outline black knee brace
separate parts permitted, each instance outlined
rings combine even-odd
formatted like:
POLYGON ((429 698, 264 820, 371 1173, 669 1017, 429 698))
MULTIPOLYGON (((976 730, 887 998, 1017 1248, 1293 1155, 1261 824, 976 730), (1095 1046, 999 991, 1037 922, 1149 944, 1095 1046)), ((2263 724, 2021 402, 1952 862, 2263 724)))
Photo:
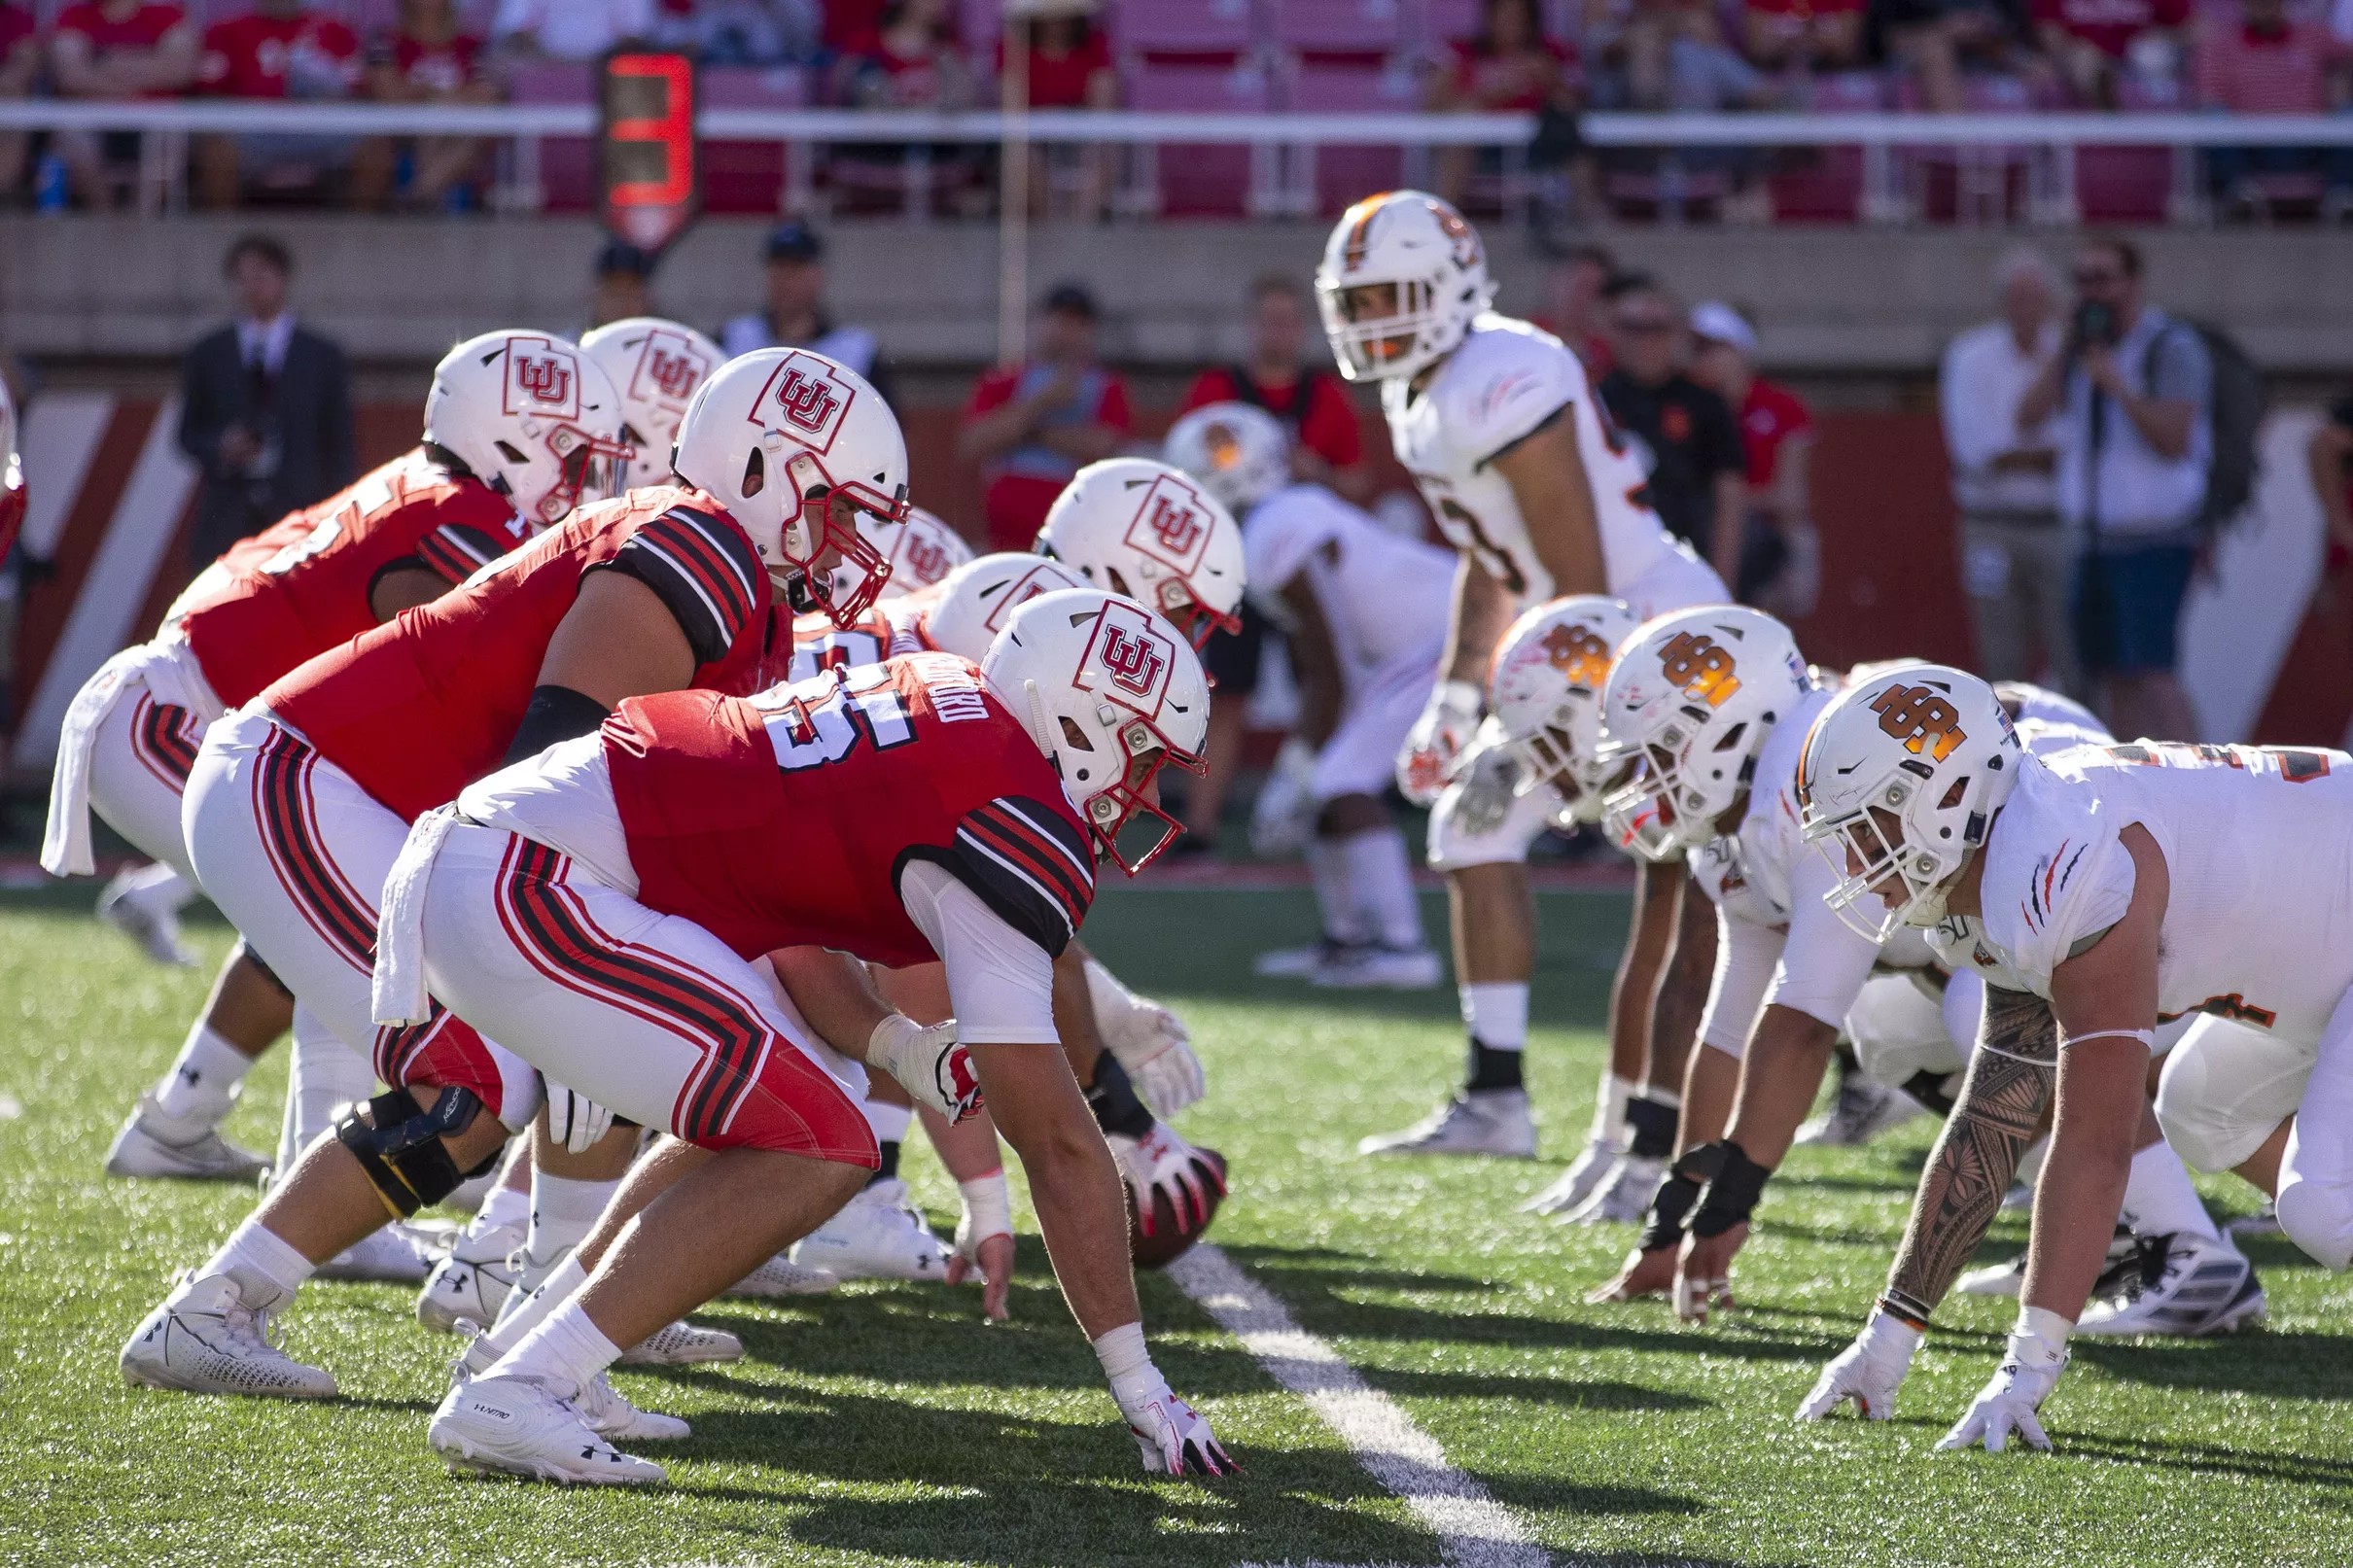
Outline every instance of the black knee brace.
POLYGON ((356 1110, 346 1115, 334 1128, 339 1140, 357 1158, 385 1203, 400 1219, 413 1215, 419 1208, 447 1197, 461 1182, 490 1166, 487 1159, 473 1173, 458 1169, 442 1139, 465 1132, 483 1107, 470 1090, 454 1087, 442 1090, 430 1108, 419 1111, 409 1091, 398 1090, 372 1098, 368 1105, 370 1120, 363 1120, 356 1110))

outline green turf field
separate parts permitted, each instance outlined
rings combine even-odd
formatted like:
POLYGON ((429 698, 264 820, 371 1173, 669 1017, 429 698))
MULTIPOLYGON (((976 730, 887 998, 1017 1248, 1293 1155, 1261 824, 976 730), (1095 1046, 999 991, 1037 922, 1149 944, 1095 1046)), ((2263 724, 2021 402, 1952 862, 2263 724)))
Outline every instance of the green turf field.
MULTIPOLYGON (((2271 1292, 2270 1329, 2221 1343, 2086 1344, 2045 1414, 2061 1455, 1932 1456, 1930 1446, 1992 1368, 2009 1304, 1949 1307, 1889 1427, 1796 1425, 1788 1414, 1878 1289, 1930 1130, 1920 1120, 1866 1151, 1799 1151, 1738 1267, 1743 1310, 1703 1331, 1678 1328, 1660 1305, 1589 1308, 1579 1292, 1612 1268, 1630 1234, 1572 1232, 1515 1212, 1583 1133, 1623 906, 1604 895, 1547 896, 1532 1070, 1548 1163, 1358 1161, 1354 1140, 1420 1116, 1457 1066, 1451 991, 1401 1003, 1328 999, 1244 979, 1252 950, 1308 934, 1306 895, 1116 891, 1099 905, 1087 935, 1130 981, 1182 1006, 1210 1066, 1212 1093, 1180 1125, 1229 1154, 1237 1185, 1215 1233, 1230 1254, 1419 1424, 1559 1559, 1762 1563, 2346 1563, 2353 1498, 2353 1342, 2342 1333, 2353 1292, 2272 1239, 2254 1246, 2271 1292)), ((451 1344, 416 1326, 404 1289, 317 1283, 284 1324, 288 1349, 334 1370, 347 1396, 324 1407, 200 1399, 123 1388, 115 1355, 172 1270, 198 1260, 250 1204, 239 1190, 107 1181, 97 1170, 117 1118, 175 1048, 208 976, 157 970, 90 920, 81 891, 0 900, 0 1562, 15 1564, 897 1563, 1058 1564, 1437 1563, 1441 1543, 1325 1427, 1166 1279, 1145 1280, 1144 1305, 1162 1369, 1211 1414, 1248 1474, 1212 1485, 1147 1481, 1030 1237, 1009 1326, 984 1327, 972 1292, 863 1285, 787 1309, 729 1303, 704 1315, 742 1334, 751 1355, 733 1368, 618 1375, 633 1399, 693 1420, 693 1439, 659 1450, 676 1485, 658 1494, 587 1494, 448 1479, 422 1442, 451 1344)), ((261 1069, 231 1130, 252 1147, 273 1145, 283 1063, 261 1069)), ((954 1220, 953 1187, 911 1145, 909 1176, 943 1231, 954 1220)), ((2209 1188, 2231 1210, 2252 1206, 2243 1187, 2209 1188)), ((213 958, 227 932, 197 928, 213 958)))

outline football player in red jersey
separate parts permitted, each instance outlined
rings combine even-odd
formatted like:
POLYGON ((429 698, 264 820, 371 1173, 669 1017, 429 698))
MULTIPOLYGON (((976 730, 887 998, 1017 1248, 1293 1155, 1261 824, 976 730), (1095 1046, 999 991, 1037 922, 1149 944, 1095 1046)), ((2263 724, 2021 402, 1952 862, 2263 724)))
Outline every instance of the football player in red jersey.
MULTIPOLYGON (((345 1044, 372 1052, 383 1094, 311 1146, 247 1223, 151 1315, 123 1354, 131 1380, 183 1390, 312 1397, 333 1393, 333 1377, 275 1352, 260 1329, 317 1265, 384 1223, 445 1196, 538 1110, 539 1074, 444 1012, 411 1028, 375 1030, 368 994, 380 890, 412 819, 502 764, 594 729, 623 697, 693 686, 755 691, 785 625, 773 612, 776 576, 823 598, 815 580, 858 540, 855 512, 904 508, 905 451, 896 421, 861 377, 808 350, 779 350, 738 359, 703 384, 683 423, 675 466, 683 482, 591 506, 442 596, 309 661, 210 729, 190 777, 183 819, 198 880, 272 969, 345 1044)), ((522 411, 544 442, 580 470, 614 452, 616 397, 609 379, 569 343, 503 336, 464 346, 447 391, 522 411)))
POLYGON ((640 1167, 570 1263, 477 1346, 431 1426, 432 1445, 460 1467, 596 1484, 660 1481, 661 1468, 606 1446, 571 1403, 633 1340, 706 1300, 852 1194, 877 1161, 853 1064, 814 1047, 770 996, 754 960, 778 950, 821 942, 893 968, 941 960, 965 1047, 935 1063, 976 1073, 977 1086, 946 1080, 922 1098, 953 1115, 985 1089, 997 1122, 1022 1158, 1057 1274, 1151 1471, 1220 1473, 1230 1465, 1212 1433, 1152 1368, 1140 1322, 1115 1168, 1057 1040, 1055 991, 1080 978, 1064 958, 1091 902, 1098 856, 1138 869, 1178 830, 1156 807, 1156 774, 1168 760, 1194 766, 1208 713, 1207 679, 1179 633, 1133 601, 1082 588, 1041 596, 1019 610, 979 667, 949 654, 917 653, 737 699, 700 690, 625 701, 602 729, 484 780, 413 831, 391 885, 375 982, 380 1018, 418 1018, 435 994, 590 1098, 679 1139, 640 1167), (1148 816, 1160 824, 1145 854, 1122 854, 1122 830, 1148 816))
MULTIPOLYGON (((544 342, 544 334, 507 331, 478 338, 438 367, 420 445, 327 499, 232 546, 177 598, 152 641, 114 657, 85 684, 65 718, 42 860, 52 875, 87 875, 93 869, 88 815, 91 808, 193 898, 180 809, 188 774, 208 725, 305 660, 442 594, 571 509, 613 429, 584 424, 562 450, 524 414, 468 389, 468 349, 504 340, 544 342)), ((333 1107, 366 1097, 373 1081, 364 1060, 305 1012, 240 942, 169 1072, 138 1101, 107 1157, 110 1174, 250 1180, 268 1163, 221 1139, 218 1132, 253 1061, 296 1022, 296 1064, 279 1169, 327 1124, 333 1107)), ((145 901, 151 878, 129 898, 145 901)))

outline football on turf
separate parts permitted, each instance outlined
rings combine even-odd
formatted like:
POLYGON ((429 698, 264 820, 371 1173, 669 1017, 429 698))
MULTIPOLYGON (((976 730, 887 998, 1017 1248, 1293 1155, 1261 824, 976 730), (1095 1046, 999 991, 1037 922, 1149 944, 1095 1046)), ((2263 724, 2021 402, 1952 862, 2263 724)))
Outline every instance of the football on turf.
POLYGON ((1203 1167, 1205 1211, 1198 1224, 1187 1230, 1179 1216, 1179 1209, 1166 1193, 1154 1194, 1152 1230, 1147 1236, 1139 1222, 1134 1195, 1128 1192, 1132 1261, 1137 1268, 1157 1269, 1165 1267, 1188 1250, 1212 1224, 1224 1195, 1227 1166, 1222 1154, 1203 1146, 1193 1150, 1197 1164, 1203 1167))

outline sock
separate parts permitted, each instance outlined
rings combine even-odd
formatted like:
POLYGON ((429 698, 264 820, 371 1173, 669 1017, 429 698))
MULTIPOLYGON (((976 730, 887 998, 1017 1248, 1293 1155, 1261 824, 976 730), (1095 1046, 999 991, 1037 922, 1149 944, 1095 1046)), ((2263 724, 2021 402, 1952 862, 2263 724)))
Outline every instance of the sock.
POLYGON ((1591 1136, 1593 1141, 1623 1144, 1630 1134, 1627 1125, 1628 1104, 1637 1088, 1633 1083, 1613 1073, 1605 1073, 1597 1102, 1591 1136))
POLYGON ((331 1032, 309 1009, 298 1003, 294 1014, 292 1055, 288 1094, 276 1165, 276 1178, 291 1170, 302 1152, 333 1126, 344 1106, 368 1098, 376 1085, 371 1063, 331 1032))
POLYGON ((205 1265, 189 1276, 191 1280, 224 1274, 235 1279, 245 1306, 258 1310, 281 1306, 290 1301, 317 1267, 262 1224, 258 1217, 248 1216, 205 1265))
POLYGON ((563 1398, 574 1397, 622 1353, 591 1321, 581 1304, 575 1298, 551 1311, 493 1365, 489 1376, 524 1377, 539 1383, 563 1398))
POLYGON ((1468 1044, 1469 1062, 1465 1085, 1465 1093, 1480 1093, 1524 1089, 1523 1067, 1525 1052, 1518 1049, 1502 1049, 1487 1046, 1474 1034, 1468 1044))
POLYGON ((1497 1051, 1518 1052, 1524 1050, 1527 1039, 1529 987, 1527 981, 1467 983, 1458 987, 1463 1020, 1472 1037, 1497 1051))
POLYGON ((157 1106, 165 1117, 178 1121, 201 1120, 207 1127, 219 1124, 233 1103, 238 1086, 254 1062, 200 1019, 193 1025, 174 1064, 154 1090, 157 1106))
POLYGON ((1317 837, 1311 839, 1304 853, 1323 924, 1324 939, 1344 943, 1359 943, 1370 939, 1372 934, 1353 894, 1349 860, 1339 842, 1317 837))
POLYGON ((123 893, 152 908, 159 905, 176 914, 194 899, 197 892, 189 880, 168 864, 158 861, 123 874, 118 881, 123 893))
POLYGON ((1337 848, 1346 869, 1346 878, 1355 892, 1362 919, 1380 942, 1394 948, 1419 949, 1425 943, 1412 882, 1411 867, 1403 832, 1393 826, 1352 835, 1339 841, 1337 848))
POLYGON ((578 1246, 585 1237, 618 1187, 621 1179, 588 1180, 558 1177, 535 1167, 532 1178, 526 1246, 534 1258, 544 1260, 578 1246))
POLYGON ((500 1230, 523 1229, 527 1227, 531 1211, 531 1197, 528 1189, 499 1185, 492 1189, 468 1230, 470 1237, 500 1230))
POLYGON ((862 1105, 864 1117, 873 1135, 879 1143, 902 1143, 912 1124, 914 1113, 912 1107, 893 1104, 870 1098, 862 1105))
POLYGON ((480 1364, 487 1364, 515 1346, 531 1330, 587 1282, 587 1272, 576 1255, 568 1255, 531 1293, 512 1292, 503 1307, 497 1322, 476 1345, 480 1364))
POLYGON ((899 1139, 878 1140, 880 1164, 875 1173, 869 1178, 868 1187, 883 1181, 897 1179, 900 1154, 902 1143, 899 1139))
POLYGON ((2218 1240, 2221 1234, 2199 1199, 2180 1157, 2161 1139, 2137 1151, 2131 1163, 2122 1206, 2122 1218, 2140 1236, 2186 1234, 2218 1240))

